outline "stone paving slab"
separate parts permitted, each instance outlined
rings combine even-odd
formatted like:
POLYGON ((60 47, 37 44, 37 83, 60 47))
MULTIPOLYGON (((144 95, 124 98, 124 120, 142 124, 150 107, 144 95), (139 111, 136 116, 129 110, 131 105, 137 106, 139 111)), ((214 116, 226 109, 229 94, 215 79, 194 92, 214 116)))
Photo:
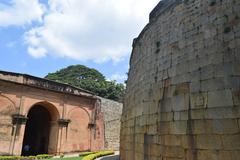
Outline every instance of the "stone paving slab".
POLYGON ((95 159, 97 160, 119 160, 119 155, 116 155, 112 156, 108 156, 95 159))
POLYGON ((120 159, 119 156, 119 151, 115 151, 114 155, 107 156, 98 158, 95 160, 119 160, 120 159))

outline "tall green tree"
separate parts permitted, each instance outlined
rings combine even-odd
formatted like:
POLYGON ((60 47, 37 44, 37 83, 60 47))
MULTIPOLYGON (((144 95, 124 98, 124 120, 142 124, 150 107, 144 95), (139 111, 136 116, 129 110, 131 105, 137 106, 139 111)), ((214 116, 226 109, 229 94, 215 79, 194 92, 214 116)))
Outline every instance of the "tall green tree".
POLYGON ((118 101, 122 101, 122 99, 124 92, 125 88, 123 84, 118 83, 115 81, 106 81, 106 80, 102 73, 101 73, 95 69, 86 67, 87 66, 81 65, 72 65, 65 68, 64 68, 54 73, 50 73, 44 78, 51 80, 64 83, 90 91, 94 93, 99 96, 110 99, 118 101))

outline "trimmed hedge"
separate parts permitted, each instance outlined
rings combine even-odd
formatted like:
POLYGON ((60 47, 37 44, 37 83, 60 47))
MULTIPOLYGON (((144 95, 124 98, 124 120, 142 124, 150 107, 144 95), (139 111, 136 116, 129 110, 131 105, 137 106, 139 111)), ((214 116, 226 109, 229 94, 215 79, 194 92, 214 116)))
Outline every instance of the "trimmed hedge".
POLYGON ((45 159, 49 159, 53 157, 52 155, 44 154, 40 155, 34 156, 0 156, 0 160, 36 160, 45 159))
POLYGON ((92 154, 96 153, 98 152, 83 152, 78 155, 81 157, 82 157, 92 154))
POLYGON ((96 158, 108 155, 110 155, 114 154, 114 151, 100 151, 86 156, 85 157, 84 156, 82 160, 94 160, 96 158))

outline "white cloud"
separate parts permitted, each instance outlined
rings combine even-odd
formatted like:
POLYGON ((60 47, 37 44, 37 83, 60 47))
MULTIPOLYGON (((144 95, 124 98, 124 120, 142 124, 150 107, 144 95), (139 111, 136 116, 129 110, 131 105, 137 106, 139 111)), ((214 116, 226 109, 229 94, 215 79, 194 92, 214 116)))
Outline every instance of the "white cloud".
POLYGON ((10 0, 10 2, 8 2, 8 5, 0 2, 0 27, 17 26, 23 26, 26 24, 30 24, 34 21, 42 22, 42 17, 44 13, 45 7, 36 0, 10 0))
POLYGON ((47 51, 45 50, 47 49, 39 47, 37 48, 29 47, 28 49, 28 53, 35 58, 40 58, 46 56, 47 51))
POLYGON ((122 83, 127 79, 127 75, 123 74, 116 73, 112 75, 110 76, 112 77, 108 78, 109 81, 116 80, 118 82, 122 83))
POLYGON ((24 34, 24 39, 28 49, 28 53, 35 58, 40 58, 48 55, 73 59, 82 61, 91 60, 95 62, 104 62, 110 60, 115 62, 119 61, 130 53, 131 49, 132 39, 136 37, 147 22, 149 13, 159 0, 49 0, 46 6, 40 3, 39 0, 10 0, 4 3, 0 1, 0 27, 17 26, 24 26, 27 24, 31 24, 34 22, 38 22, 38 26, 32 28, 24 34))
POLYGON ((149 13, 159 0, 49 0, 48 5, 49 5, 45 15, 41 26, 33 28, 25 34, 25 41, 28 46, 28 53, 36 58, 42 57, 48 55, 59 57, 64 57, 83 61, 90 60, 97 62, 104 62, 110 60, 117 62, 129 54, 131 50, 132 39, 136 37, 147 22, 149 13))

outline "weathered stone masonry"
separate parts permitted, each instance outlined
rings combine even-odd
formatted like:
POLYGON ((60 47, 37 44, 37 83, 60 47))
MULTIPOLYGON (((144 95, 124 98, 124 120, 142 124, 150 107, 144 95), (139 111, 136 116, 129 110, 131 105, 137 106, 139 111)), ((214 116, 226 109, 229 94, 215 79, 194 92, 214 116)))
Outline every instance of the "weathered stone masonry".
POLYGON ((104 121, 105 127, 104 125, 105 131, 105 149, 116 150, 118 151, 119 149, 120 137, 120 127, 121 123, 120 121, 122 113, 122 108, 123 104, 118 102, 103 98, 99 97, 101 100, 101 109, 104 114, 104 121))
POLYGON ((220 160, 238 160, 240 153, 240 35, 240 0, 162 0, 150 14, 150 22, 143 30, 137 39, 134 40, 130 64, 129 77, 127 83, 127 92, 125 98, 123 110, 120 143, 121 160, 220 160))

